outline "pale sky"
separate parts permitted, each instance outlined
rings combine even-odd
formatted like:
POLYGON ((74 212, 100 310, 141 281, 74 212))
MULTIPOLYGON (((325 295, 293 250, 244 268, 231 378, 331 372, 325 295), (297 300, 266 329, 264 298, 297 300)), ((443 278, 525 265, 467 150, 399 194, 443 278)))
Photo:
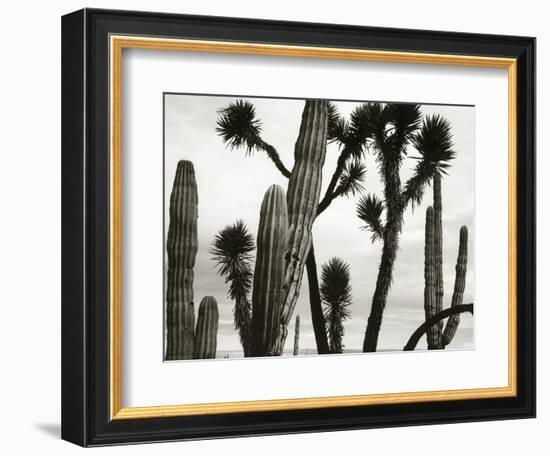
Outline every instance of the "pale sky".
MULTIPOLYGON (((198 220, 199 246, 195 267, 194 300, 199 303, 204 295, 212 295, 217 299, 220 310, 220 332, 218 338, 218 351, 240 350, 238 334, 233 328, 232 302, 227 296, 228 287, 216 271, 215 264, 208 251, 216 233, 225 226, 243 218, 254 237, 258 226, 260 206, 266 189, 272 184, 280 184, 286 191, 287 181, 262 151, 247 157, 244 150, 229 150, 216 133, 217 111, 238 98, 247 99, 255 105, 257 117, 262 121, 262 138, 276 148, 287 168, 292 170, 294 149, 304 104, 304 100, 165 94, 165 237, 168 227, 168 205, 177 162, 183 159, 193 161, 199 194, 198 220)), ((360 350, 369 313, 380 260, 381 242, 371 243, 369 232, 360 229, 362 224, 355 214, 356 197, 336 199, 314 224, 313 235, 318 269, 332 257, 337 256, 350 264, 353 303, 351 307, 352 319, 345 322, 345 350, 360 350)), ((464 303, 473 302, 474 278, 474 107, 422 105, 423 114, 441 114, 451 123, 457 155, 442 183, 443 218, 444 307, 449 307, 453 289, 460 227, 465 224, 469 230, 468 265, 464 303)), ((406 211, 392 286, 389 293, 378 345, 381 350, 401 350, 412 333, 424 320, 423 299, 424 229, 426 208, 432 203, 432 191, 429 187, 420 206, 406 211)), ((295 313, 301 316, 300 348, 316 349, 309 308, 306 272, 295 313)), ((473 317, 463 313, 457 336, 448 349, 473 349, 473 317)), ((365 192, 384 196, 373 155, 366 155, 367 174, 364 182, 365 192)), ((338 150, 336 145, 329 145, 323 170, 322 196, 336 165, 338 150)), ((402 182, 412 175, 415 160, 408 158, 403 163, 401 174, 402 182)), ((347 117, 358 102, 336 102, 339 112, 347 117)), ((425 340, 421 340, 417 349, 425 349, 425 340)), ((417 156, 411 149, 409 156, 417 156)), ((293 334, 293 325, 288 334, 293 334)))

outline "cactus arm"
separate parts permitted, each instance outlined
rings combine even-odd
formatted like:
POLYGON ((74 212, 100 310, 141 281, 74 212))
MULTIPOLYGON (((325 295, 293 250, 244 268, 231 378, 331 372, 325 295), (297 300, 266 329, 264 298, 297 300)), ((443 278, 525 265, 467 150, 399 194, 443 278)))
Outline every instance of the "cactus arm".
POLYGON ((303 112, 299 135, 295 146, 295 161, 291 176, 289 180, 287 198, 289 222, 289 235, 285 257, 285 278, 284 301, 281 318, 281 332, 277 349, 278 354, 282 354, 287 334, 287 328, 293 313, 298 298, 306 260, 312 241, 311 228, 317 214, 321 186, 322 170, 325 158, 327 137, 328 109, 328 101, 318 100, 307 100, 303 112))
POLYGON ((274 348, 279 336, 279 329, 283 297, 284 275, 284 254, 287 241, 288 221, 287 207, 284 190, 280 186, 272 185, 267 191, 264 197, 261 208, 257 239, 257 253, 253 283, 252 306, 252 337, 253 341, 252 356, 264 356, 276 354, 274 348))
POLYGON ((217 338, 219 319, 218 305, 214 297, 210 296, 206 296, 202 300, 199 307, 198 315, 195 334, 194 353, 193 359, 212 359, 216 357, 217 343, 217 338))
MULTIPOLYGON (((434 221, 434 257, 435 279, 435 306, 434 313, 439 313, 443 308, 444 285, 443 276, 443 266, 442 249, 443 241, 442 218, 441 174, 436 172, 433 179, 434 221)), ((443 348, 442 341, 443 322, 441 321, 431 329, 435 332, 434 342, 437 348, 443 348)))
POLYGON ((418 327, 411 336, 403 349, 405 351, 409 351, 414 350, 418 342, 430 327, 448 317, 451 318, 454 316, 466 312, 474 314, 473 303, 468 304, 460 304, 446 309, 435 315, 418 327))
POLYGON ((295 333, 294 340, 293 355, 296 356, 299 354, 299 345, 300 325, 300 317, 301 316, 297 315, 295 321, 295 333))
MULTIPOLYGON (((464 293, 466 277, 467 267, 468 235, 468 230, 466 226, 462 226, 460 230, 459 251, 455 271, 456 271, 454 288, 451 305, 451 308, 458 306, 462 303, 464 293)), ((443 346, 449 345, 456 333, 460 320, 460 314, 455 314, 448 320, 443 333, 442 340, 443 346)))
POLYGON ((166 327, 167 333, 166 360, 189 359, 193 357, 194 333, 193 281, 194 275, 193 269, 198 248, 197 222, 198 214, 198 196, 194 168, 192 162, 183 160, 178 163, 171 195, 169 212, 170 217, 167 241, 168 270, 167 275, 166 306, 166 327))
MULTIPOLYGON (((430 205, 426 212, 425 237, 425 250, 424 273, 425 284, 424 291, 424 300, 425 320, 427 321, 438 313, 436 309, 436 276, 435 253, 435 230, 434 209, 430 205)), ((428 349, 435 349, 439 348, 439 334, 438 329, 439 323, 428 327, 427 334, 428 349)))

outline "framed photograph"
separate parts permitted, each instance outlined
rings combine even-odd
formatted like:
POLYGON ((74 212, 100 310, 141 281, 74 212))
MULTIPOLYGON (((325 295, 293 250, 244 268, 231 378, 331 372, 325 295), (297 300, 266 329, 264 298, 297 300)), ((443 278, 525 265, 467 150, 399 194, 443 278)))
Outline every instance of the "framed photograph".
POLYGON ((535 417, 535 38, 86 9, 62 17, 62 438, 82 446, 535 417))

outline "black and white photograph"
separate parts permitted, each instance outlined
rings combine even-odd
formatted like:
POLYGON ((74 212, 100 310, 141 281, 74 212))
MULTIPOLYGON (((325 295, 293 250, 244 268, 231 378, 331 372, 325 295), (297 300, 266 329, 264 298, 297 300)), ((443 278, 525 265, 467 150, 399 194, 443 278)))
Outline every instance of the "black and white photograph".
POLYGON ((475 301, 474 202, 475 107, 470 105, 440 105, 372 100, 323 100, 174 93, 164 93, 164 297, 159 296, 158 307, 164 314, 164 361, 401 352, 417 350, 475 350, 473 305, 475 301))

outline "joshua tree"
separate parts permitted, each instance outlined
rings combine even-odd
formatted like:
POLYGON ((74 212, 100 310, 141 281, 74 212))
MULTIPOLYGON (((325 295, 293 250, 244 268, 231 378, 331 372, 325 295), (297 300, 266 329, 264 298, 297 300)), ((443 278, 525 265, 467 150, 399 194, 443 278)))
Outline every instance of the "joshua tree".
POLYGON ((407 147, 419 126, 421 117, 419 106, 412 104, 389 104, 369 103, 356 110, 352 119, 352 127, 361 138, 365 138, 365 145, 374 152, 379 168, 380 176, 384 186, 382 201, 373 196, 364 197, 358 202, 357 215, 366 223, 366 228, 371 231, 373 240, 380 238, 383 243, 380 264, 363 346, 365 352, 376 351, 383 315, 392 279, 404 214, 407 204, 401 182, 400 169, 407 154, 407 147), (385 223, 380 220, 381 213, 385 211, 385 223))
POLYGON ((261 138, 262 124, 260 120, 256 118, 255 108, 253 104, 247 101, 237 100, 219 111, 220 116, 217 121, 217 126, 216 130, 226 144, 232 149, 244 147, 247 154, 251 155, 255 150, 265 152, 273 162, 277 168, 286 178, 290 178, 290 172, 281 161, 278 153, 275 148, 267 143, 261 138))
POLYGON ((349 308, 352 298, 351 291, 349 267, 345 262, 338 258, 333 258, 327 263, 322 266, 321 281, 321 294, 324 307, 324 316, 326 320, 330 351, 332 353, 342 353, 343 349, 342 338, 344 335, 343 321, 351 317, 351 312, 349 308))
MULTIPOLYGON (((352 131, 375 154, 384 188, 383 200, 371 195, 362 198, 357 205, 357 214, 371 233, 371 241, 382 240, 383 245, 378 275, 362 351, 376 351, 383 314, 392 280, 403 220, 403 215, 409 203, 413 206, 420 203, 425 188, 432 179, 438 180, 445 171, 453 157, 450 129, 447 121, 438 116, 428 117, 424 122, 419 133, 421 118, 419 106, 412 104, 387 104, 369 103, 357 110, 352 117, 352 131), (407 154, 407 147, 412 143, 421 154, 413 176, 403 185, 401 184, 400 169, 407 154), (382 223, 382 216, 385 211, 385 221, 382 223)), ((439 195, 439 200, 435 205, 439 211, 434 218, 441 220, 441 199, 436 187, 435 195, 439 195)), ((436 272, 436 284, 442 284, 442 273, 436 272)), ((435 255, 436 264, 441 264, 441 255, 435 255)), ((435 229, 441 231, 441 222, 435 229)), ((441 303, 442 295, 435 300, 441 303)))
MULTIPOLYGON (((340 153, 337 166, 325 193, 318 205, 314 218, 324 211, 336 197, 354 194, 362 189, 361 183, 364 178, 366 171, 364 165, 360 160, 362 156, 362 148, 354 146, 346 147, 349 133, 349 125, 338 113, 334 105, 330 102, 327 107, 328 111, 326 138, 326 142, 336 142, 340 147, 340 153)), ((276 149, 261 138, 262 126, 261 120, 257 119, 253 104, 247 101, 238 100, 219 111, 219 116, 216 130, 230 148, 244 148, 247 154, 251 154, 255 151, 264 151, 284 177, 291 178, 291 173, 282 162, 276 149)), ((307 254, 306 265, 308 276, 311 312, 317 347, 319 353, 328 353, 329 349, 321 303, 314 251, 312 241, 307 254)), ((291 318, 287 310, 285 317, 291 318)), ((291 189, 289 184, 289 196, 291 189)))
POLYGON ((224 227, 215 237, 210 252, 217 264, 219 274, 225 277, 225 282, 229 284, 229 296, 234 302, 234 327, 238 330, 245 357, 250 356, 251 344, 251 305, 249 297, 252 286, 252 271, 251 264, 253 251, 255 247, 254 238, 243 221, 238 219, 234 224, 224 227))

